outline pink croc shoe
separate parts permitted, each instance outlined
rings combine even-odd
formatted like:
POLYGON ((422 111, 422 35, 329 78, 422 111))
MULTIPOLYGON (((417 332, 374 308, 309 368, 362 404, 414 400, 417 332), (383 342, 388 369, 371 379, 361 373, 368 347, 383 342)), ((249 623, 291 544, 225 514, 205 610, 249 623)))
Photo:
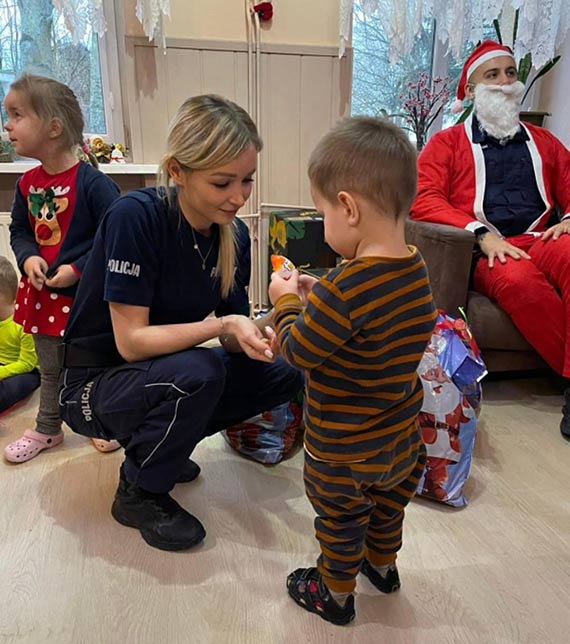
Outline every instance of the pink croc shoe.
POLYGON ((121 446, 119 442, 115 440, 109 441, 102 439, 91 438, 93 444, 98 451, 103 452, 111 452, 116 450, 120 448, 121 446))
POLYGON ((34 430, 26 430, 22 438, 7 445, 4 450, 5 459, 11 462, 18 463, 27 461, 35 457, 43 450, 57 446, 63 441, 64 436, 63 431, 55 435, 49 435, 40 433, 34 430))

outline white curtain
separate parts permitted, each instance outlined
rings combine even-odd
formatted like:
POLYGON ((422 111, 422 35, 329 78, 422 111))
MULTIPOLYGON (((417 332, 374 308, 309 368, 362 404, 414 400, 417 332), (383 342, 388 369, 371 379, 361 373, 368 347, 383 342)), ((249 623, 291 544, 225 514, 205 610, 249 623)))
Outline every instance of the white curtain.
POLYGON ((103 9, 103 0, 52 0, 53 6, 59 13, 63 15, 66 26, 73 40, 74 44, 78 44, 85 36, 90 25, 97 34, 101 35, 106 31, 106 24, 103 9))
MULTIPOLYGON (((570 29, 570 0, 360 0, 360 7, 365 15, 376 14, 390 40, 389 61, 393 62, 410 53, 414 39, 421 29, 422 21, 427 18, 435 19, 437 24, 437 34, 442 43, 447 43, 451 55, 459 61, 465 42, 476 42, 483 37, 483 23, 489 24, 501 15, 501 24, 505 29, 503 36, 504 43, 511 45, 514 10, 520 9, 518 32, 514 49, 515 56, 519 58, 528 52, 532 53, 534 67, 539 68, 555 55, 557 49, 570 29)), ((345 44, 349 41, 354 0, 340 0, 340 56, 344 53, 345 44)))
POLYGON ((163 48, 165 44, 164 34, 162 30, 162 24, 163 16, 170 17, 170 0, 137 0, 136 11, 136 15, 138 19, 142 24, 145 35, 151 40, 160 33, 162 34, 163 48))
MULTIPOLYGON (((103 7, 103 0, 52 0, 54 7, 63 17, 74 42, 77 43, 85 36, 88 24, 97 34, 102 35, 106 29, 103 7)), ((143 27, 145 35, 151 40, 162 33, 162 20, 164 16, 170 16, 170 0, 137 0, 136 9, 136 15, 143 27)))

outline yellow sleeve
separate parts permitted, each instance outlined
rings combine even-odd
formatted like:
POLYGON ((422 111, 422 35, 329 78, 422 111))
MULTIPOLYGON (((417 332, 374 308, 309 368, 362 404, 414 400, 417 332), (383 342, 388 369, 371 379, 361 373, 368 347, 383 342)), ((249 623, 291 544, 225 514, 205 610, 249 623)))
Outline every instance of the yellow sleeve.
POLYGON ((0 379, 22 374, 29 373, 38 366, 37 358, 32 335, 21 330, 20 339, 20 353, 17 361, 10 363, 6 365, 0 366, 0 379))

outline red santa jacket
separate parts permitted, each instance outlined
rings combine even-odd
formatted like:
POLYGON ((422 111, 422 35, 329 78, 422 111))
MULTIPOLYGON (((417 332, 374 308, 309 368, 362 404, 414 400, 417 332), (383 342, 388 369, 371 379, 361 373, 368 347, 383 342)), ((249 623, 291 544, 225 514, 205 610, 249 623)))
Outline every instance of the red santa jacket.
MULTIPOLYGON (((472 142, 472 117, 462 123, 433 135, 418 158, 418 192, 411 211, 412 218, 474 230, 483 225, 497 234, 502 235, 487 219, 483 210, 486 171, 483 151, 480 145, 472 142)), ((538 189, 547 209, 528 227, 526 232, 537 234, 545 230, 554 205, 558 205, 564 216, 570 215, 570 153, 557 138, 545 129, 528 124, 522 124, 529 136, 527 143, 532 161, 538 189)))

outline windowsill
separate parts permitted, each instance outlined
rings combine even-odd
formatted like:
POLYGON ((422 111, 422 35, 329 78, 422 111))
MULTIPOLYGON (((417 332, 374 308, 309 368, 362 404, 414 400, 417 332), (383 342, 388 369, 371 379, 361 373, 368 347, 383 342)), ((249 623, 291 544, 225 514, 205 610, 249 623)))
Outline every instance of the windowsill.
MULTIPOLYGON (((155 175, 159 166, 155 164, 140 164, 126 163, 124 164, 102 164, 98 167, 103 173, 113 175, 125 174, 126 175, 155 175)), ((21 174, 34 167, 39 164, 32 162, 25 162, 15 161, 17 162, 0 163, 0 174, 21 174)))

